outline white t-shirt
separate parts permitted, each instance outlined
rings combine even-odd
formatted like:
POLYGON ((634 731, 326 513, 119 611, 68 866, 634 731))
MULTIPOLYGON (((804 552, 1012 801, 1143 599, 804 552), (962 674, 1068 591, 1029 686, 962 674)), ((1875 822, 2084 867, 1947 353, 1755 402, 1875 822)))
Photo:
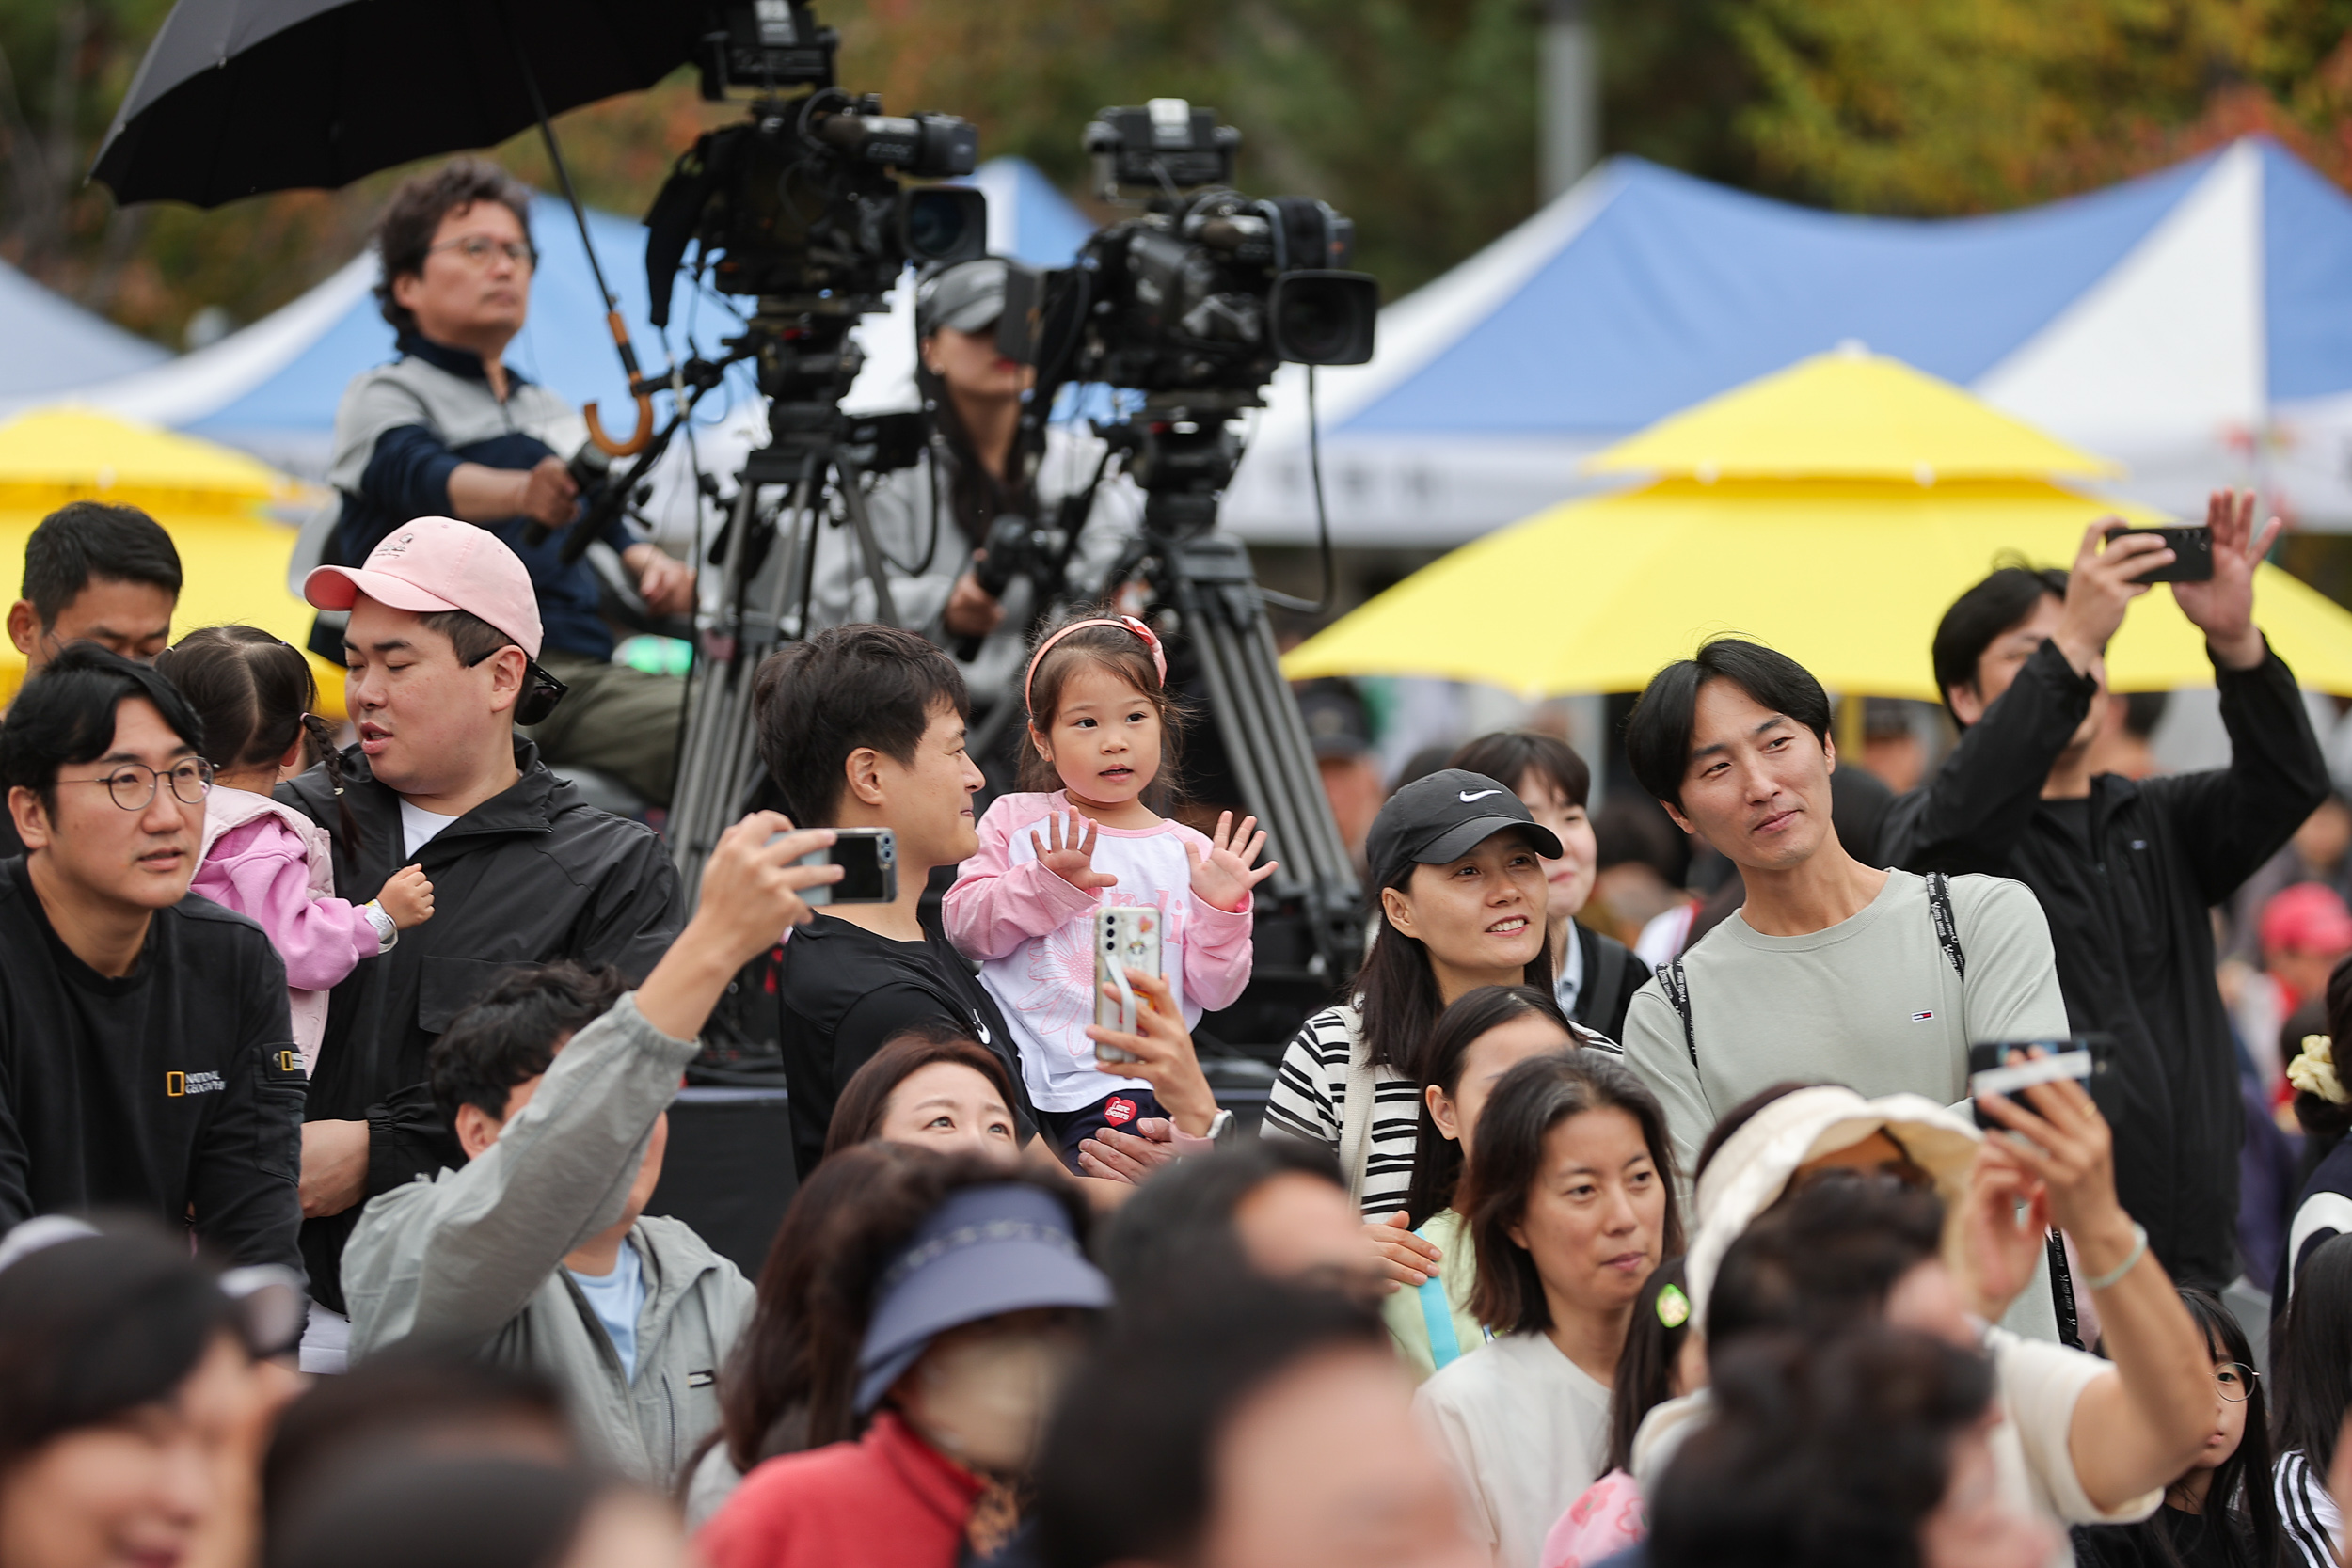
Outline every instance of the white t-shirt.
POLYGON ((412 804, 405 797, 398 801, 403 832, 405 857, 413 859, 421 847, 460 818, 456 816, 429 812, 412 804))
POLYGON ((1543 1332, 1505 1335, 1458 1358, 1421 1386, 1414 1407, 1448 1458, 1472 1532, 1492 1548, 1497 1568, 1537 1568, 1547 1533, 1568 1506, 1600 1475, 1608 1448, 1611 1389, 1576 1366, 1543 1332))
POLYGON ((605 1331, 622 1364, 625 1381, 633 1383, 637 1328, 647 1292, 635 1247, 625 1240, 619 1247, 615 1269, 600 1276, 566 1270, 605 1331))

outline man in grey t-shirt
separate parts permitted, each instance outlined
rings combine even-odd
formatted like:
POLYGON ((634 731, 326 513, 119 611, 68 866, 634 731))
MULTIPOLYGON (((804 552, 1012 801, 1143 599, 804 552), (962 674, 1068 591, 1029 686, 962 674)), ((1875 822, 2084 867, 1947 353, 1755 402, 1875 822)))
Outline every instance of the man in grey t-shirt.
POLYGON ((1870 1097, 1908 1090, 1948 1104, 1965 1097, 1967 1051, 1972 1041, 2063 1037, 2069 1032, 2046 922, 2030 891, 2015 881, 1979 875, 1938 880, 1864 865, 1844 849, 1831 819, 1831 705, 1818 682, 1791 658, 1750 641, 1721 637, 1654 676, 1629 721, 1627 757, 1641 786, 1660 800, 1676 822, 1739 864, 1745 886, 1744 905, 1634 995, 1625 1023, 1625 1056, 1661 1100, 1686 1182, 1700 1147, 1721 1115, 1761 1088, 1786 1081, 1841 1084, 1870 1097))

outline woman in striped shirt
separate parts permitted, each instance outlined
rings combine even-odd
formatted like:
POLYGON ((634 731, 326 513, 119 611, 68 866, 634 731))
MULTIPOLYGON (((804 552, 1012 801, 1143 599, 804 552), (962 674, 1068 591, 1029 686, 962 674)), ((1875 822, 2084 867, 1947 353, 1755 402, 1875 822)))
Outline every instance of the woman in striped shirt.
POLYGON ((2285 1558, 2296 1568, 2336 1568, 2344 1539, 2341 1516, 2328 1487, 2328 1473, 2352 1395, 2352 1235, 2344 1233, 2313 1249, 2297 1273, 2292 1301, 2271 1341, 2274 1448, 2277 1451, 2275 1494, 2287 1547, 2285 1558))

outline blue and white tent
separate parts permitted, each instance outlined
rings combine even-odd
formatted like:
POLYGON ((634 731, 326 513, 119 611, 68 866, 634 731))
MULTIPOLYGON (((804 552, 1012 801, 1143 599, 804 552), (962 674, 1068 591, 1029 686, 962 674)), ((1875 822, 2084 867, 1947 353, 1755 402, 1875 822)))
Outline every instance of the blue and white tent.
MULTIPOLYGON (((373 254, 365 252, 288 306, 212 345, 144 370, 131 362, 23 392, 0 381, 0 409, 67 398, 223 442, 307 476, 323 474, 329 452, 334 414, 345 385, 358 372, 393 356, 393 335, 372 293, 379 272, 373 254)), ((535 198, 531 220, 541 261, 533 280, 530 322, 507 352, 510 364, 575 403, 600 402, 608 429, 626 430, 630 420, 625 382, 603 323, 604 312, 569 210, 555 198, 535 198)), ((989 197, 991 249, 1041 264, 1065 264, 1093 228, 1032 165, 1002 158, 983 166, 971 180, 989 197)), ((588 230, 646 369, 659 369, 668 355, 649 322, 644 228, 634 220, 591 210, 588 230)), ((900 288, 889 315, 871 317, 861 331, 869 364, 850 402, 861 410, 913 404, 912 290, 900 288)), ((675 284, 668 341, 683 353, 689 331, 707 353, 736 331, 735 301, 675 284)), ((0 277, 0 336, 8 332, 7 278, 0 277)), ((714 418, 720 393, 702 405, 714 418)))
MULTIPOLYGON (((1326 489, 1336 536, 1345 544, 1453 545, 1595 485, 1577 472, 1583 455, 1661 417, 1809 355, 1854 341, 1973 389, 1995 404, 2130 468, 2118 490, 2181 514, 2201 514, 2205 490, 2222 483, 2258 483, 2306 528, 2352 529, 2352 200, 2275 143, 2256 137, 2154 175, 2043 207, 1987 217, 1923 222, 1857 217, 1793 207, 1712 185, 1636 159, 1613 159, 1485 251, 1384 311, 1374 362, 1317 372, 1326 489)), ((1227 505, 1226 520, 1248 537, 1290 543, 1313 537, 1302 372, 1285 368, 1227 505)))
POLYGON ((39 283, 5 262, 0 262, 0 341, 8 351, 0 356, 0 400, 32 397, 85 383, 124 375, 169 358, 168 351, 121 328, 39 283))

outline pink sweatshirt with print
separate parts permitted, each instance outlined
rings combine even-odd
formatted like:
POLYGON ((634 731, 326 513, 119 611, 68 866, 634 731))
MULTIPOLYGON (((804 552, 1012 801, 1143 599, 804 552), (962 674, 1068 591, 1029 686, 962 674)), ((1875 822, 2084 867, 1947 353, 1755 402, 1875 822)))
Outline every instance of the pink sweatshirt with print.
POLYGON ((1154 907, 1163 913, 1162 966, 1187 1028, 1204 1012, 1230 1006, 1246 987, 1252 970, 1252 910, 1227 911, 1200 900, 1190 890, 1191 868, 1211 847, 1205 834, 1170 819, 1140 831, 1098 827, 1091 868, 1119 879, 1115 887, 1095 890, 1077 889, 1039 862, 1032 842, 1052 816, 1071 812, 1066 792, 1000 796, 977 824, 978 847, 944 900, 946 932, 958 950, 981 964, 980 978, 999 1004, 1019 1051, 1023 1075, 1035 1105, 1062 1112, 1096 1104, 1121 1087, 1149 1088, 1143 1080, 1114 1078, 1095 1070, 1094 1046, 1083 1031, 1093 1020, 1093 912, 1099 907, 1154 907))
POLYGON ((332 895, 331 842, 326 831, 296 811, 251 791, 216 787, 208 795, 201 862, 190 886, 194 893, 254 920, 270 936, 286 967, 294 1034, 307 1074, 314 1070, 326 1020, 329 990, 348 975, 360 960, 377 956, 381 946, 373 926, 361 908, 332 895))

